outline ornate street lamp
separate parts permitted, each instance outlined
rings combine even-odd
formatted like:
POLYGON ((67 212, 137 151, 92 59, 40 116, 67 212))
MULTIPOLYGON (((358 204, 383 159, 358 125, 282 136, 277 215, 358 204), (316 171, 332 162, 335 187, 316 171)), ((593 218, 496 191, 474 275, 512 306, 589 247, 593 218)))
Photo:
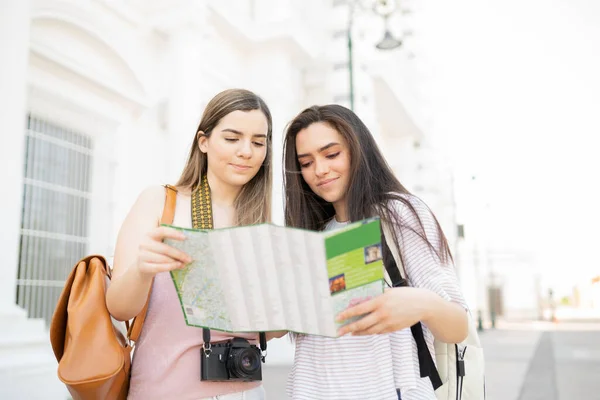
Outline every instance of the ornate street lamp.
POLYGON ((354 79, 353 56, 353 50, 352 29, 354 17, 354 13, 357 3, 361 3, 362 8, 371 8, 372 11, 383 18, 385 27, 384 36, 381 41, 378 42, 375 47, 381 50, 392 50, 402 46, 402 41, 395 38, 389 30, 388 21, 389 17, 396 9, 396 1, 392 0, 370 0, 365 5, 365 1, 355 0, 349 0, 349 13, 347 35, 348 63, 349 77, 349 85, 350 109, 354 111, 354 79))

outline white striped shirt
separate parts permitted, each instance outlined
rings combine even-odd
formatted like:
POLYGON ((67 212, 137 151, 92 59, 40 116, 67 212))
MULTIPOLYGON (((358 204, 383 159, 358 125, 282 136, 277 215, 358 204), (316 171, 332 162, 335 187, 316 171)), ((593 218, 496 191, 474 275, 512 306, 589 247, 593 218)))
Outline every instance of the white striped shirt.
MULTIPOLYGON (((436 400, 430 379, 420 377, 417 349, 409 327, 389 334, 362 336, 345 336, 336 338, 308 335, 297 335, 294 363, 288 380, 287 393, 293 400, 398 400, 396 389, 400 389, 402 400, 436 400)), ((393 206, 407 227, 395 229, 402 249, 404 264, 410 286, 429 289, 449 301, 454 301, 466 307, 461 293, 453 266, 441 263, 439 259, 427 245, 411 228, 418 232, 422 232, 415 217, 401 201, 394 201, 393 206)), ((435 249, 441 243, 433 216, 427 206, 419 199, 413 196, 406 196, 415 209, 423 225, 425 234, 435 249)), ((423 331, 426 342, 433 356, 433 335, 424 324, 423 331)), ((344 226, 333 219, 326 226, 327 230, 344 226)), ((394 245, 388 240, 389 247, 394 245)))

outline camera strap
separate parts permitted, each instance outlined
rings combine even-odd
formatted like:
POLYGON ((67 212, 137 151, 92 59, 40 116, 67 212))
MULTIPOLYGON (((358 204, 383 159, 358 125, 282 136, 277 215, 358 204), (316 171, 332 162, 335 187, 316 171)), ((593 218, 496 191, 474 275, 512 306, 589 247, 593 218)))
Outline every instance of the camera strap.
MULTIPOLYGON (((212 203, 210 189, 206 174, 201 177, 199 184, 192 192, 191 199, 191 209, 192 225, 194 229, 199 229, 206 230, 213 229, 212 203)), ((203 347, 204 351, 207 356, 211 353, 211 334, 209 329, 203 327, 203 339, 204 343, 203 347)), ((260 347, 262 354, 262 361, 265 362, 267 343, 265 332, 259 332, 260 347)))
MULTIPOLYGON (((203 332, 204 350, 207 356, 211 353, 211 334, 209 329, 203 327, 203 332)), ((259 332, 259 339, 260 347, 262 355, 261 358, 264 363, 265 361, 267 347, 266 332, 259 332)))
POLYGON ((267 347, 267 343, 266 336, 265 332, 259 332, 259 337, 261 353, 261 359, 263 363, 265 362, 267 347))

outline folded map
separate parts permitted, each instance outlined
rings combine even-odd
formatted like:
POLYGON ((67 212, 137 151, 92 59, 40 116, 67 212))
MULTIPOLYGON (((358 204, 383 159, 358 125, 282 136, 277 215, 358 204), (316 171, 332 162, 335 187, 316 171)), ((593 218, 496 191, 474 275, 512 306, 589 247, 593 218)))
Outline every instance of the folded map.
POLYGON ((181 270, 171 271, 171 276, 178 294, 185 320, 188 325, 230 332, 252 332, 284 330, 308 334, 336 337, 338 328, 348 322, 336 323, 335 316, 348 307, 381 294, 384 286, 380 223, 378 217, 349 224, 341 229, 319 232, 267 224, 211 230, 200 230, 172 227, 183 232, 187 237, 185 241, 165 240, 168 244, 189 254, 194 260, 181 270))

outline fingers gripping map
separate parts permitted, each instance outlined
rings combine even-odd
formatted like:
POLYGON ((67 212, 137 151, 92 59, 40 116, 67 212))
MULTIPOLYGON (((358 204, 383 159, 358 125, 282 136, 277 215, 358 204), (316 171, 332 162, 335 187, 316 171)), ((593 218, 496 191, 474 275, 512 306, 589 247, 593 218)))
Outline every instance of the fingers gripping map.
POLYGON ((181 270, 171 271, 171 276, 177 291, 187 325, 231 332, 250 332, 283 330, 334 337, 341 324, 335 322, 335 316, 346 308, 383 292, 383 267, 381 251, 381 235, 379 219, 370 219, 351 224, 339 230, 316 232, 267 224, 212 230, 197 230, 174 227, 186 235, 186 241, 166 240, 167 244, 180 249, 192 257, 193 261, 181 270))

